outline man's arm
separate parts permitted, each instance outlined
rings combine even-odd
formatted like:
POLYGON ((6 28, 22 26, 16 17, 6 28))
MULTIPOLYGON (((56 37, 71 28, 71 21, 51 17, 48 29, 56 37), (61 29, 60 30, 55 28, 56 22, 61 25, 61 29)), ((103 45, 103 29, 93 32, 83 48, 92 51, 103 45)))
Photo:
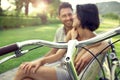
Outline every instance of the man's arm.
POLYGON ((39 68, 41 66, 47 63, 51 63, 57 61, 63 57, 66 52, 66 49, 61 49, 57 50, 56 54, 55 54, 48 56, 35 60, 31 62, 26 62, 22 64, 21 63, 20 69, 22 69, 25 73, 30 74, 31 73, 35 73, 39 68))
POLYGON ((51 55, 46 57, 44 57, 42 62, 45 63, 52 63, 59 60, 63 57, 66 52, 66 49, 60 49, 58 50, 57 50, 56 54, 51 55))
MULTIPOLYGON (((50 51, 45 54, 44 57, 46 57, 56 53, 58 50, 57 48, 51 48, 50 51)), ((58 28, 56 31, 55 35, 54 36, 54 40, 52 41, 57 42, 58 42, 59 35, 61 28, 58 28)))
POLYGON ((46 57, 56 53, 58 50, 57 48, 52 48, 47 54, 46 53, 44 57, 46 57))

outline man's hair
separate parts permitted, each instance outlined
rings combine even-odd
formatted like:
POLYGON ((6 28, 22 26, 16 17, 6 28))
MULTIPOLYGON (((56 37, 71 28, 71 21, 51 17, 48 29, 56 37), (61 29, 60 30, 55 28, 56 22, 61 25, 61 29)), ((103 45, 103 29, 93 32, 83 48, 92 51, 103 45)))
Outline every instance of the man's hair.
POLYGON ((70 8, 73 12, 73 9, 70 3, 66 2, 61 2, 58 9, 58 15, 60 15, 60 10, 64 8, 70 8))
POLYGON ((86 28, 92 31, 94 31, 98 28, 100 23, 99 20, 99 14, 97 6, 94 4, 86 4, 82 5, 77 5, 76 9, 77 13, 76 11, 78 19, 81 21, 81 26, 84 28, 86 28))

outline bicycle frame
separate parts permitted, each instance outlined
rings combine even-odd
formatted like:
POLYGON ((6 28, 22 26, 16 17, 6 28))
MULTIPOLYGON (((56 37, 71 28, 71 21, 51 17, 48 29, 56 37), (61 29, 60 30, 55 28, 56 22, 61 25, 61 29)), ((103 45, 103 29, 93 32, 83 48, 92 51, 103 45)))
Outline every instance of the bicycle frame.
MULTIPOLYGON (((108 55, 110 55, 111 63, 111 65, 109 61, 109 66, 111 66, 109 70, 111 71, 109 71, 112 76, 111 75, 110 79, 113 80, 115 79, 116 80, 115 76, 115 71, 118 65, 120 68, 120 62, 118 58, 117 57, 114 45, 112 44, 111 45, 111 53, 108 55)), ((111 42, 110 40, 110 43, 113 43, 111 42)), ((109 57, 108 56, 108 58, 109 58, 109 57)), ((117 78, 117 80, 118 80, 118 79, 117 78)))
MULTIPOLYGON (((9 52, 12 52, 21 48, 25 46, 32 45, 37 45, 44 46, 42 45, 54 48, 67 48, 67 53, 65 59, 65 61, 67 65, 68 70, 73 80, 78 80, 78 78, 76 70, 75 70, 73 61, 76 54, 77 49, 75 48, 82 47, 92 44, 108 39, 112 37, 120 34, 120 27, 117 28, 112 30, 100 35, 90 39, 82 41, 72 40, 71 40, 67 43, 59 43, 51 42, 43 40, 30 40, 19 42, 18 42, 15 44, 10 45, 0 48, 0 56, 5 54, 9 52)), ((20 54, 16 54, 6 58, 2 60, 0 60, 0 64, 12 58, 20 56, 26 53, 27 51, 28 53, 28 50, 24 50, 26 51, 22 51, 20 54)), ((112 80, 114 80, 113 78, 112 80)))
POLYGON ((72 79, 73 80, 78 80, 78 78, 76 70, 74 66, 74 63, 73 63, 76 53, 77 49, 76 46, 78 43, 78 41, 76 40, 70 40, 68 43, 67 56, 66 54, 65 60, 69 73, 72 79))

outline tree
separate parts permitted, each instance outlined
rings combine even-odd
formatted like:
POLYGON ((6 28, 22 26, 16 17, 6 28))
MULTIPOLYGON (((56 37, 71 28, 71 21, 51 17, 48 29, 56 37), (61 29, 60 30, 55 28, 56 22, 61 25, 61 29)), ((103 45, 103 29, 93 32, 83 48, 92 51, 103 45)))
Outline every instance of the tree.
POLYGON ((25 15, 28 16, 29 10, 29 5, 30 1, 28 0, 24 0, 25 6, 25 15))
POLYGON ((16 14, 17 16, 21 14, 20 13, 23 7, 25 7, 25 15, 28 16, 29 10, 29 6, 30 0, 15 0, 16 10, 16 14))
POLYGON ((19 16, 22 8, 23 6, 23 0, 15 0, 16 9, 15 10, 16 12, 16 16, 19 16))
POLYGON ((56 16, 57 12, 58 6, 60 3, 60 1, 58 0, 30 0, 30 1, 33 5, 34 7, 38 7, 38 5, 42 2, 46 5, 47 5, 46 9, 44 9, 40 14, 39 12, 37 16, 39 16, 41 20, 42 23, 46 23, 47 21, 48 16, 47 15, 49 14, 51 18, 55 16, 56 16))
POLYGON ((0 8, 1 6, 1 0, 0 1, 0 8))
POLYGON ((0 1, 0 16, 4 15, 3 14, 3 11, 1 7, 1 0, 0 1))
POLYGON ((45 0, 48 4, 49 8, 48 9, 48 13, 49 13, 51 18, 56 16, 59 4, 60 4, 60 0, 45 0))
POLYGON ((0 16, 3 16, 3 11, 1 7, 0 8, 0 16))

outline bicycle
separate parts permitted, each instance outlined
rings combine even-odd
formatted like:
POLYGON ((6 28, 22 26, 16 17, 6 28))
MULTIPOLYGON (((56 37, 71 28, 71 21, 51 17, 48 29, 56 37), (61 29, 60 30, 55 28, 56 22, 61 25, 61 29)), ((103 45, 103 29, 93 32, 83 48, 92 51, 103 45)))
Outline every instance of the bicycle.
MULTIPOLYGON (((67 50, 66 56, 65 58, 65 62, 68 69, 68 71, 73 80, 82 80, 82 78, 84 74, 84 72, 82 75, 80 79, 79 79, 76 71, 74 65, 73 61, 75 57, 76 53, 77 54, 76 52, 78 48, 79 47, 83 48, 88 51, 90 52, 90 54, 95 58, 91 60, 93 60, 96 59, 97 61, 98 62, 103 74, 103 77, 100 78, 100 80, 107 80, 102 64, 100 62, 97 57, 99 54, 97 56, 93 55, 93 53, 89 51, 89 50, 84 47, 88 45, 89 45, 105 40, 109 39, 117 35, 120 35, 120 27, 119 27, 115 29, 114 29, 103 34, 100 34, 100 35, 90 39, 82 41, 72 40, 71 40, 67 43, 58 43, 42 40, 29 40, 15 43, 15 44, 8 45, 4 47, 0 48, 0 56, 4 55, 11 52, 15 51, 15 54, 7 57, 1 60, 0 59, 0 64, 1 64, 6 61, 15 57, 17 57, 21 56, 26 53, 34 49, 27 50, 23 50, 21 49, 25 46, 34 45, 38 45, 40 46, 33 48, 35 49, 39 47, 45 46, 55 48, 66 48, 67 50)), ((110 76, 109 79, 112 80, 120 80, 119 73, 120 75, 120 71, 119 70, 116 74, 116 71, 115 71, 117 67, 120 68, 120 61, 117 57, 115 53, 114 46, 113 44, 120 41, 120 39, 114 42, 109 44, 106 48, 102 50, 101 52, 102 54, 102 51, 103 51, 110 46, 111 46, 112 52, 112 53, 109 54, 111 55, 112 55, 111 59, 108 55, 109 55, 108 53, 107 56, 107 61, 108 65, 107 67, 109 71, 110 76)), ((84 71, 85 71, 88 69, 86 68, 84 71)), ((89 67, 89 63, 88 66, 86 67, 89 67)))

